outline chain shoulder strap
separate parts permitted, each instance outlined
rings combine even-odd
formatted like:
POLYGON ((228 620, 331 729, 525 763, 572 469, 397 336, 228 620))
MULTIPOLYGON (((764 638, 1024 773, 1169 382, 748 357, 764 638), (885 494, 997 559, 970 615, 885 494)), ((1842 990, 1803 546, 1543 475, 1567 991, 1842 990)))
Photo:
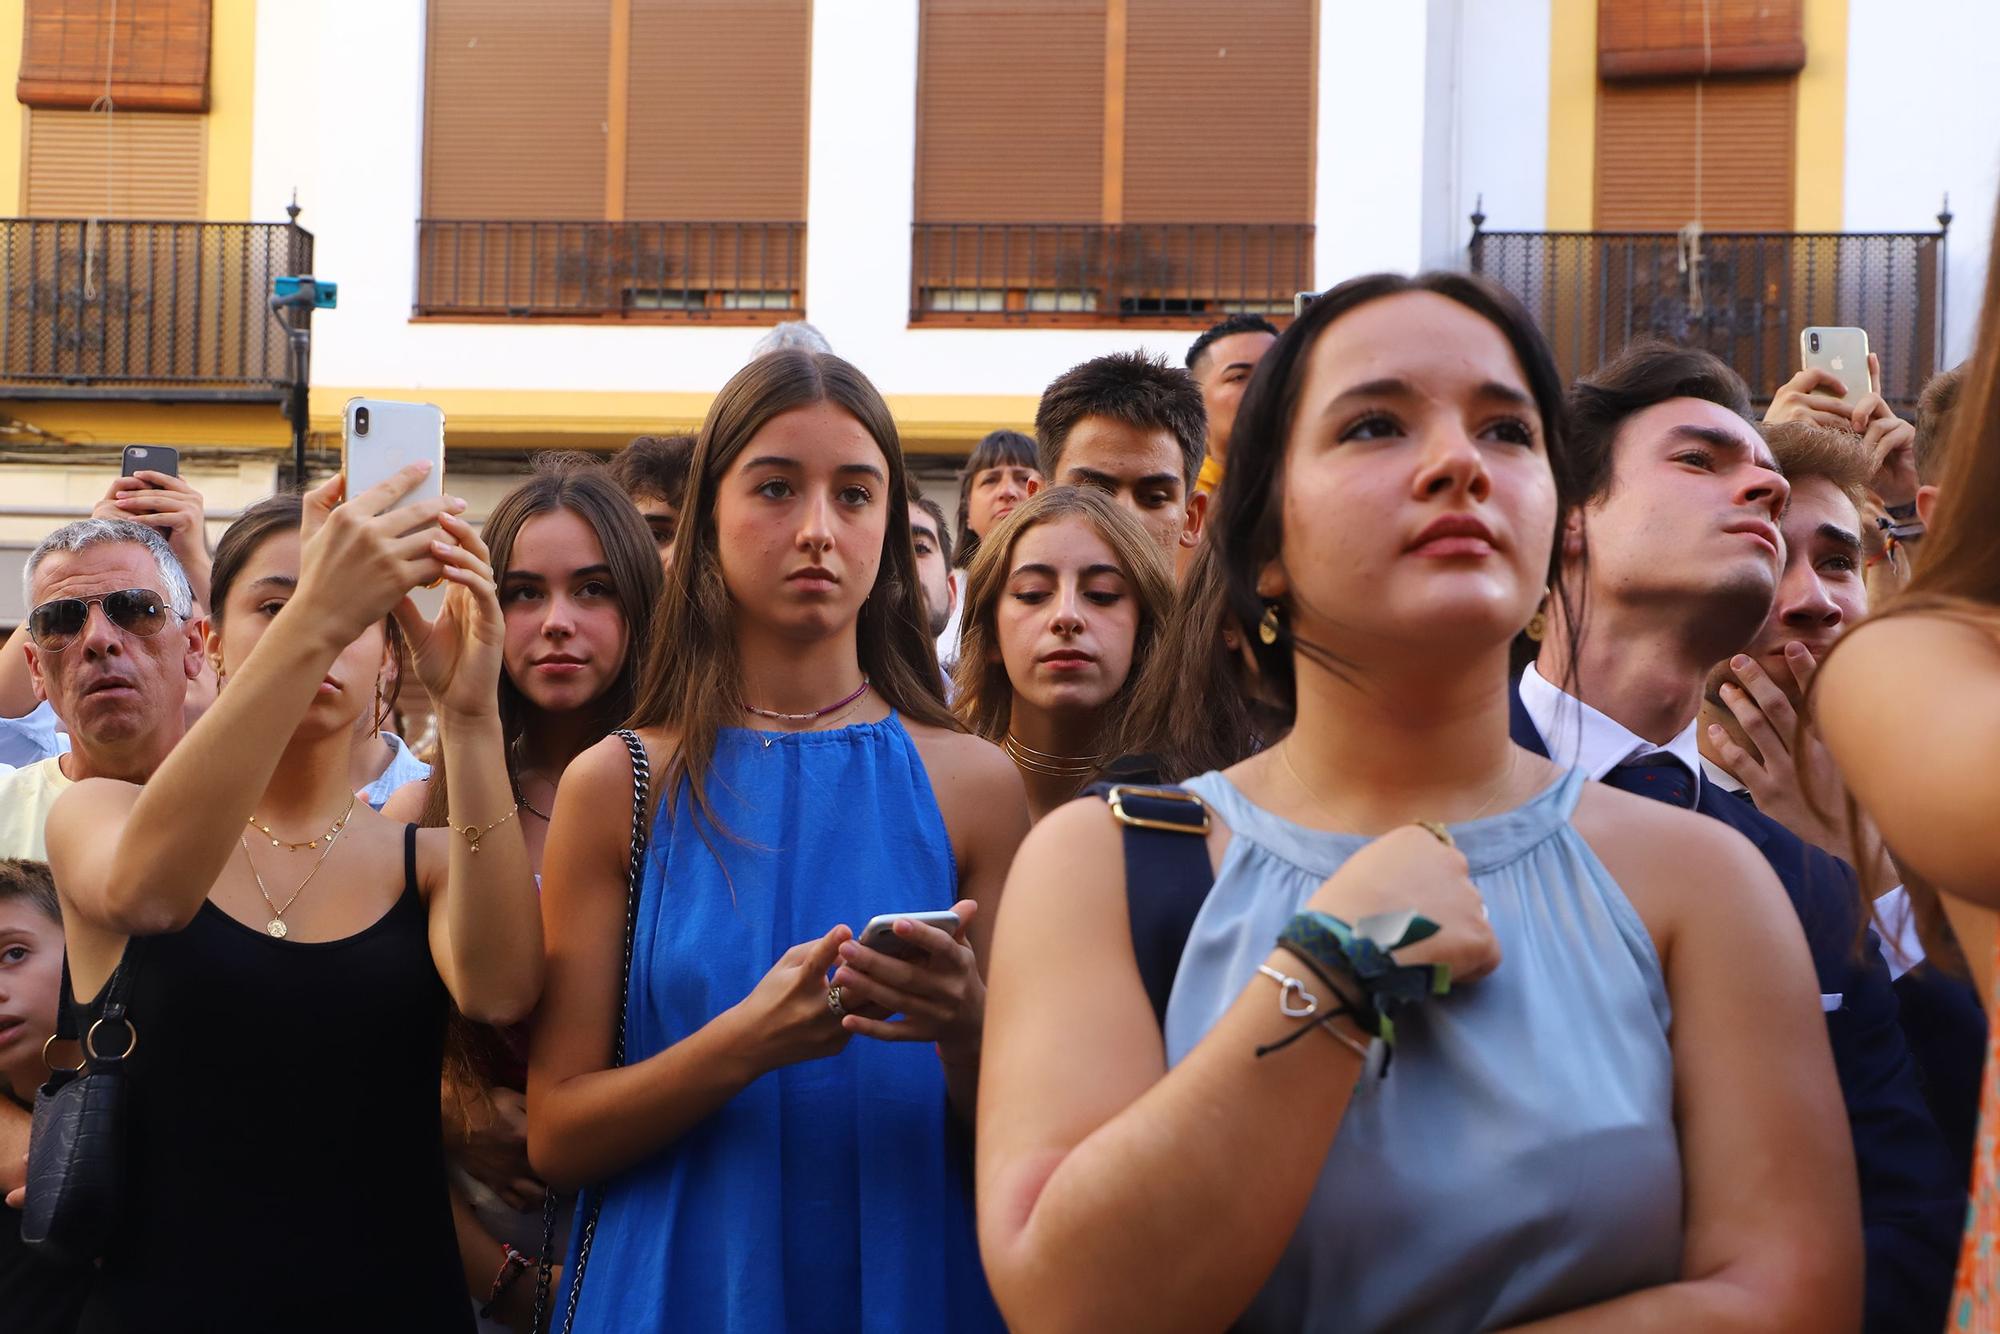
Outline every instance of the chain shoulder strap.
MULTIPOLYGON (((622 728, 615 733, 627 746, 633 770, 633 801, 628 863, 626 908, 617 1015, 613 1039, 612 1068, 625 1065, 628 998, 637 918, 648 838, 647 812, 650 794, 650 763, 644 745, 634 731, 622 728)), ((585 1190, 579 1194, 578 1206, 583 1210, 583 1225, 573 1269, 567 1281, 567 1294, 561 1327, 562 1334, 569 1334, 576 1318, 584 1272, 592 1246, 602 1195, 585 1190)), ((555 1191, 548 1191, 544 1201, 544 1240, 537 1273, 537 1288, 531 1329, 537 1334, 545 1334, 556 1242, 555 1231, 558 1211, 555 1191)))

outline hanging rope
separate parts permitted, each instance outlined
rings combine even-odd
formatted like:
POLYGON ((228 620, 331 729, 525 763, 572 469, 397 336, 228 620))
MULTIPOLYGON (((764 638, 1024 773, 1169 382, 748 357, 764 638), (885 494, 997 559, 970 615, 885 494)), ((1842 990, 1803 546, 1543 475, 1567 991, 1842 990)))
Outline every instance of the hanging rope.
POLYGON ((106 26, 104 80, 103 91, 91 104, 90 111, 103 113, 105 130, 105 197, 102 215, 92 217, 86 221, 83 287, 85 299, 95 299, 97 292, 96 272, 101 235, 101 218, 115 213, 114 138, 115 101, 113 93, 117 0, 110 0, 106 26))
POLYGON ((1695 86, 1694 143, 1694 218, 1679 231, 1679 267, 1686 280, 1688 310, 1691 318, 1700 318, 1705 310, 1701 282, 1701 260, 1700 245, 1704 216, 1704 174, 1705 84, 1712 70, 1711 0, 1702 0, 1702 35, 1703 57, 1702 69, 1695 86))

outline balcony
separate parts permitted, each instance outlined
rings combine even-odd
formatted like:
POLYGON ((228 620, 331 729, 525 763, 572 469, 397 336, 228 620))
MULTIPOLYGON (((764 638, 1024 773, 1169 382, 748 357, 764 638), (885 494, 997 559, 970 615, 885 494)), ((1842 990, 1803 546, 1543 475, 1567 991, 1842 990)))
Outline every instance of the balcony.
POLYGON ((0 393, 19 398, 115 398, 160 401, 281 401, 289 381, 287 336, 267 305, 274 276, 312 272, 313 237, 294 224, 29 218, 0 219, 0 268, 7 296, 0 317, 0 393))
POLYGON ((1205 327, 1228 313, 1249 312, 1288 320, 1296 293, 1312 287, 1313 227, 1309 224, 1178 223, 1122 224, 922 222, 913 225, 911 323, 924 325, 1205 327))
POLYGON ((464 221, 427 219, 418 221, 417 289, 414 310, 417 318, 461 321, 538 320, 768 325, 803 317, 804 222, 684 222, 464 221))
POLYGON ((1549 340, 1565 381, 1587 374, 1636 338, 1656 336, 1710 350, 1745 376, 1760 407, 1799 367, 1798 334, 1807 325, 1864 327, 1883 367, 1883 396, 1906 417, 1937 364, 1942 335, 1946 214, 1937 233, 1709 233, 1507 232, 1474 230, 1469 266, 1520 297, 1549 340))

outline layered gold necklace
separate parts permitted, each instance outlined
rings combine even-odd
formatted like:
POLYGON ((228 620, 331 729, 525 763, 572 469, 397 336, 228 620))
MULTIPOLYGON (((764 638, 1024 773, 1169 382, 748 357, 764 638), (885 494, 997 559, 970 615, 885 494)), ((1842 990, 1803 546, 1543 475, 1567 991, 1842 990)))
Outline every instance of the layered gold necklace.
POLYGON ((255 883, 272 914, 264 929, 274 939, 283 939, 290 934, 284 916, 316 877, 351 817, 356 804, 356 796, 350 795, 348 807, 325 835, 303 842, 291 842, 279 839, 269 828, 252 818, 248 822, 270 837, 273 846, 281 846, 293 851, 324 845, 307 875, 281 906, 273 900, 250 854, 246 836, 238 836, 255 883))
POLYGON ((1086 756, 1065 756, 1048 753, 1026 746, 1009 733, 1002 741, 1002 749, 1019 768, 1046 777, 1071 779, 1079 783, 1099 773, 1110 758, 1102 755, 1086 756))

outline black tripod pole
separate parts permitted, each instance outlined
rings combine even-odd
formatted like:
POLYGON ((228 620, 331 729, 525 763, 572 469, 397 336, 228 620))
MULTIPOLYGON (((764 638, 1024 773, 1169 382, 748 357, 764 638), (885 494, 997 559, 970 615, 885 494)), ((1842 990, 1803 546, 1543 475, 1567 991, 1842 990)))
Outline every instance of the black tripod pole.
POLYGON ((293 374, 288 394, 287 414, 292 428, 293 462, 292 484, 295 491, 304 492, 307 483, 306 445, 309 428, 309 395, 310 325, 301 326, 303 320, 288 323, 287 334, 291 349, 293 374))

